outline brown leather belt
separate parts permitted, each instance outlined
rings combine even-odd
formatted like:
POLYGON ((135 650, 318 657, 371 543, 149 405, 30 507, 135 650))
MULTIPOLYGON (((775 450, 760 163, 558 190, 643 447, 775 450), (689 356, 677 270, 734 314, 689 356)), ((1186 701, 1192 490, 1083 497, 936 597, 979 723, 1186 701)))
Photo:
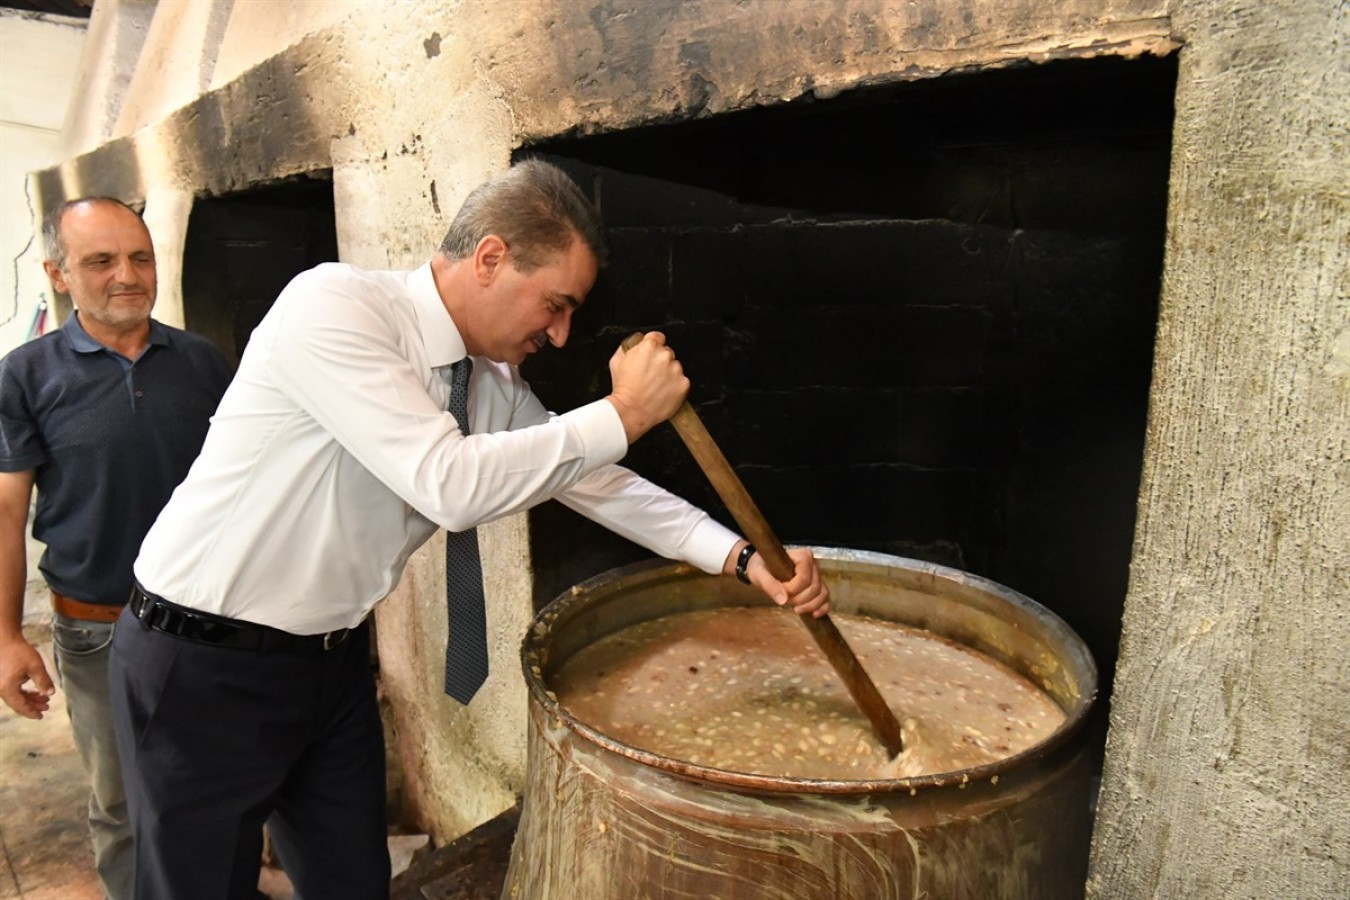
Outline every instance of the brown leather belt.
POLYGON ((117 605, 89 603, 73 599, 52 591, 51 596, 53 608, 59 614, 76 619, 103 622, 112 622, 116 620, 122 611, 123 605, 117 605))

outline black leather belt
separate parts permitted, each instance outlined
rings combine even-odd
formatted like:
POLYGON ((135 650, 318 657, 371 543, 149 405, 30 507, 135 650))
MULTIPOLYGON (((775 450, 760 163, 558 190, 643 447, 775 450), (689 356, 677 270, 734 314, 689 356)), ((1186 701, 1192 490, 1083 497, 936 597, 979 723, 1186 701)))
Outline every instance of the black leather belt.
POLYGON ((137 583, 133 588, 128 605, 132 613, 150 628, 185 640, 231 648, 253 650, 329 650, 341 645, 355 629, 343 629, 315 635, 298 635, 263 625, 223 617, 183 607, 147 592, 137 583))

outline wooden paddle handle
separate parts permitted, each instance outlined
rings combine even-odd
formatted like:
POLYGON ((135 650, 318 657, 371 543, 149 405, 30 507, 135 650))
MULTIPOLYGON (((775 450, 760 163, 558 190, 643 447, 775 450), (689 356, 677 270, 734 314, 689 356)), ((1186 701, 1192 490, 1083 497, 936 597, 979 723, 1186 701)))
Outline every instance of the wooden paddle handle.
MULTIPOLYGON (((788 582, 796 574, 793 562, 694 409, 685 401, 670 421, 748 539, 761 555, 769 572, 780 582, 788 582)), ((855 702, 868 719, 876 736, 894 757, 903 750, 900 725, 840 632, 828 616, 798 615, 843 682, 855 702)), ((643 338, 638 332, 626 339, 621 346, 627 351, 643 338)))

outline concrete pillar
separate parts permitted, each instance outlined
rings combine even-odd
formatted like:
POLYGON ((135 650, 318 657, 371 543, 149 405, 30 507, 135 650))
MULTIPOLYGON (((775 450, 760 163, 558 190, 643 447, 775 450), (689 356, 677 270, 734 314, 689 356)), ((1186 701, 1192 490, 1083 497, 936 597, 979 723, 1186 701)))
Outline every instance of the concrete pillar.
POLYGON ((1167 249, 1145 466, 1089 888, 1093 898, 1343 897, 1350 875, 1350 791, 1345 724, 1350 685, 1350 329, 1350 208, 1345 137, 1350 105, 1346 9, 1312 0, 1259 4, 1188 0, 1173 5, 1173 27, 1185 40, 1178 78, 1167 249))

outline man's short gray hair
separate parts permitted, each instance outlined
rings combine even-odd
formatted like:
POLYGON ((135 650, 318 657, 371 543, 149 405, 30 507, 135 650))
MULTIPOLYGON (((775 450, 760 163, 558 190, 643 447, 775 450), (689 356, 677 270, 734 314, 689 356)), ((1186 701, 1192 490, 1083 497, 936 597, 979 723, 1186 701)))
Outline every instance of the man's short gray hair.
POLYGON ((607 255, 602 223, 598 211, 566 173, 556 166, 538 159, 529 159, 518 163, 473 190, 458 211, 439 249, 440 254, 452 261, 470 258, 481 240, 488 235, 496 235, 507 243, 515 269, 528 273, 548 263, 553 256, 566 250, 578 236, 591 251, 600 266, 605 264, 607 255))
POLYGON ((43 221, 44 260, 53 262, 61 271, 66 271, 66 248, 61 232, 61 225, 64 215, 74 207, 87 204, 109 204, 124 208, 141 219, 140 214, 122 201, 115 198, 104 196, 89 196, 63 202, 48 212, 43 221))

